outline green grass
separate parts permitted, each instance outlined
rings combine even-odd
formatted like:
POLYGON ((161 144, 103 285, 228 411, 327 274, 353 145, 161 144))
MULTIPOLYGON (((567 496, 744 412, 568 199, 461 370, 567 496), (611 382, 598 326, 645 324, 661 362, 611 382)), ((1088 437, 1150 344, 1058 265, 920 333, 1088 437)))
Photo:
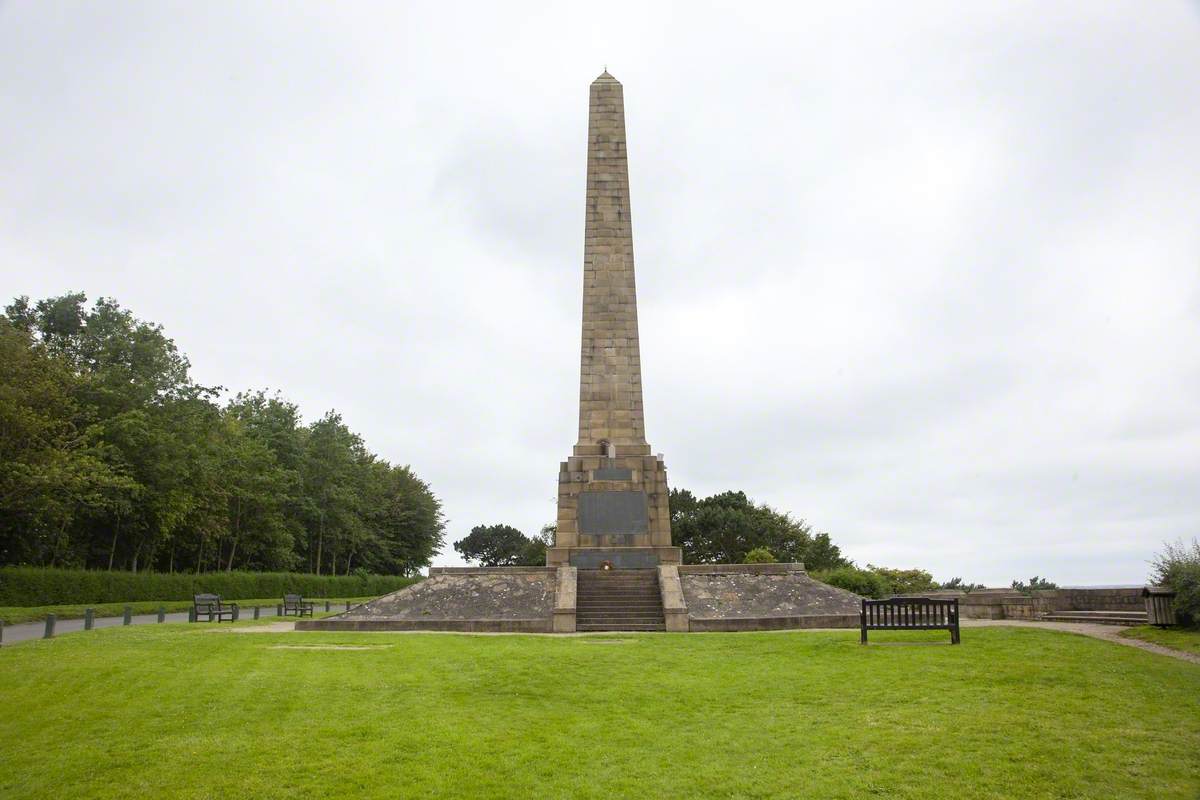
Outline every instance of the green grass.
POLYGON ((1193 654, 1200 655, 1200 628, 1181 628, 1177 627, 1164 629, 1151 626, 1139 626, 1123 630, 1119 635, 1126 637, 1133 638, 1193 654))
MULTIPOLYGON (((30 607, 0 607, 0 620, 5 624, 12 625, 43 620, 50 613, 56 614, 57 619, 82 619, 86 608, 94 608, 96 617, 111 617, 122 616, 127 605, 131 607, 134 615, 156 613, 161 606, 167 613, 186 612, 192 607, 192 601, 169 600, 165 601, 137 601, 133 602, 83 605, 57 605, 30 607)), ((252 607, 275 608, 283 598, 236 600, 243 613, 248 613, 252 607)), ((344 610, 344 604, 349 601, 353 604, 365 602, 373 597, 329 598, 333 608, 344 610)), ((312 598, 317 608, 324 609, 325 598, 312 598)))
POLYGON ((108 629, 0 648, 0 796, 7 798, 462 798, 473 797, 694 798, 1188 798, 1200 796, 1200 666, 1072 634, 1021 628, 967 629, 961 646, 947 647, 944 634, 873 634, 880 644, 861 647, 855 631, 586 637, 472 636, 437 634, 237 634, 181 624, 108 629), (295 649, 338 644, 370 647, 362 650, 295 649))

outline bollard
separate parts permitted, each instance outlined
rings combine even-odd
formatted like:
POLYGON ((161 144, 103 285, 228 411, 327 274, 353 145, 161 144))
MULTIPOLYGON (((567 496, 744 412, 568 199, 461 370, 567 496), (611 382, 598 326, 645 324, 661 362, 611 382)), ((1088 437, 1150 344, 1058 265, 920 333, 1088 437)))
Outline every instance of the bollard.
POLYGON ((165 607, 160 606, 158 610, 157 621, 159 623, 165 622, 165 617, 166 613, 165 611, 165 607))
POLYGON ((44 638, 48 639, 53 637, 56 620, 56 615, 51 613, 46 616, 45 623, 44 638))
POLYGON ((253 619, 257 621, 260 617, 260 607, 256 605, 253 608, 253 619))
POLYGON ((276 610, 277 612, 277 616, 282 617, 283 615, 283 608, 282 604, 277 604, 276 610))
POLYGON ((124 606, 123 625, 127 626, 131 624, 132 610, 131 606, 124 606))
POLYGON ((194 605, 193 607, 189 608, 189 612, 188 623, 196 623, 196 610, 194 605))
POLYGON ((84 630, 92 630, 94 626, 94 609, 90 608, 86 608, 84 618, 84 630))
POLYGON ((351 604, 348 600, 347 602, 346 600, 345 607, 346 612, 349 612, 351 608, 351 604))
POLYGON ((238 605, 234 605, 232 611, 233 611, 231 620, 235 622, 239 620, 240 609, 238 605))
POLYGON ((326 612, 330 612, 331 608, 330 600, 326 600, 325 603, 325 610, 326 612))
POLYGON ((0 620, 0 646, 4 645, 3 644, 3 634, 4 624, 3 620, 0 620))

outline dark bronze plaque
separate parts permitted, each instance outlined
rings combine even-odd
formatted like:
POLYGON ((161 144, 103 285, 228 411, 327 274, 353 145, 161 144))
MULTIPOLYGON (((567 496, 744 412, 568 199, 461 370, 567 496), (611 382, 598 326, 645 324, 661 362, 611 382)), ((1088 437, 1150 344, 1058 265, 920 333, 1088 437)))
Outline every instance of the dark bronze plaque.
POLYGON ((633 476, 632 469, 626 469, 607 467, 594 470, 593 475, 593 480, 606 480, 631 481, 633 476))
POLYGON ((613 491, 611 492, 583 492, 578 497, 578 525, 580 534, 640 534, 648 531, 647 500, 645 492, 635 491, 613 491))

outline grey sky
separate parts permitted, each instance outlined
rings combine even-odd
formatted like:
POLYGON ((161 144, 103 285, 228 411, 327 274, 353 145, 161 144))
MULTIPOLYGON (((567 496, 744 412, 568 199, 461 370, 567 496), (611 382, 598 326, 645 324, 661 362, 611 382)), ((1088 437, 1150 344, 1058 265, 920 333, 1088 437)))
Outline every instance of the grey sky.
MULTIPOLYGON (((1200 15, 1193 3, 638 4, 17 2, 0 4, 0 236, 4 298, 79 290, 115 297, 141 317, 162 323, 192 361, 195 379, 236 389, 277 387, 312 419, 335 407, 383 458, 413 465, 444 501, 453 541, 478 523, 509 522, 530 533, 553 518, 557 462, 569 455, 576 427, 587 86, 605 65, 625 85, 648 440, 666 456, 671 483, 703 495, 735 487, 828 531, 852 559, 999 584, 1037 572, 1067 584, 1141 581, 1162 540, 1200 535, 1200 15)), ((449 546, 436 563, 459 563, 449 546)))

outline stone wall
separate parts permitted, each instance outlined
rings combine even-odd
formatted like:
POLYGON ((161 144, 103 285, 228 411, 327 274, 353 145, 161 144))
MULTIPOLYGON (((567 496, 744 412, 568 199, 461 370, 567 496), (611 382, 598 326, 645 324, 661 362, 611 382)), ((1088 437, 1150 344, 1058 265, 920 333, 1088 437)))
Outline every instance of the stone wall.
POLYGON ((925 592, 922 596, 959 599, 960 614, 961 618, 1008 619, 1037 619, 1046 614, 1071 611, 1144 611, 1142 587, 1121 587, 1117 588, 1091 588, 1035 590, 1028 596, 1010 589, 979 589, 968 593, 948 591, 925 592))

